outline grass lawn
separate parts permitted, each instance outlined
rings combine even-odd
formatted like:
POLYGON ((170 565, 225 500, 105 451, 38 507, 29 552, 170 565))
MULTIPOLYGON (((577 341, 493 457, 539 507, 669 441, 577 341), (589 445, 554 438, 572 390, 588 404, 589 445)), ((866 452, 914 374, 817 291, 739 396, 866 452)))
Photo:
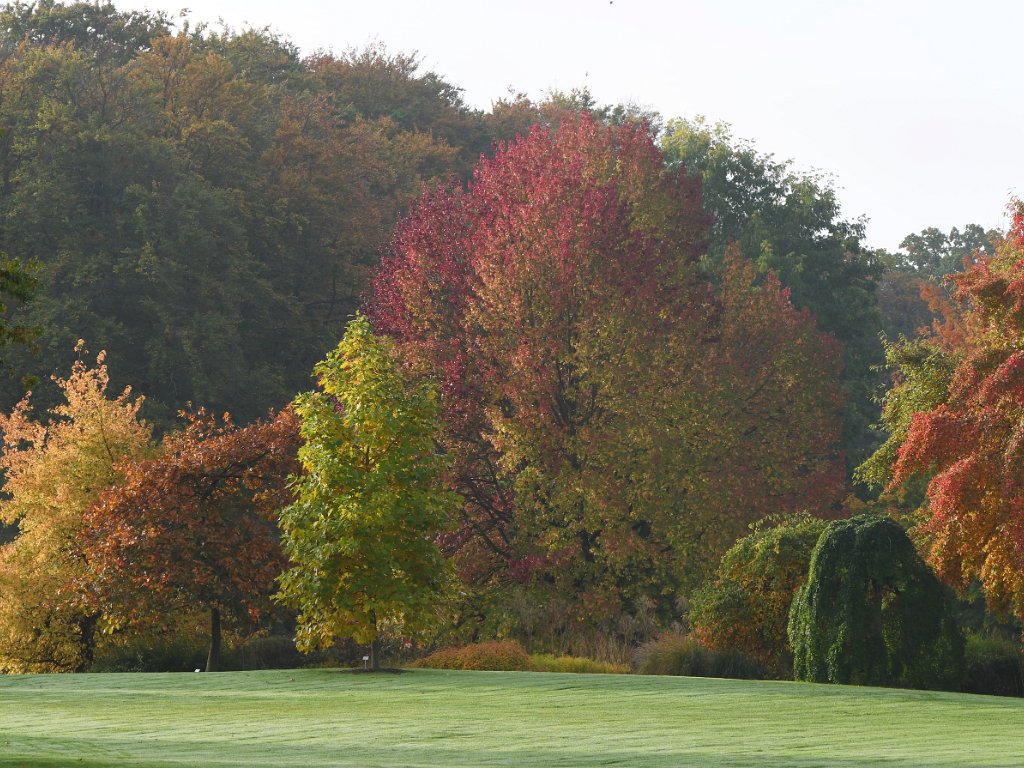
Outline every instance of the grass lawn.
POLYGON ((1024 766, 1024 700, 950 694, 788 683, 631 676, 417 670, 403 674, 355 675, 333 669, 211 674, 109 674, 0 677, 0 766, 537 766, 765 766, 849 768, 867 766, 1024 766))

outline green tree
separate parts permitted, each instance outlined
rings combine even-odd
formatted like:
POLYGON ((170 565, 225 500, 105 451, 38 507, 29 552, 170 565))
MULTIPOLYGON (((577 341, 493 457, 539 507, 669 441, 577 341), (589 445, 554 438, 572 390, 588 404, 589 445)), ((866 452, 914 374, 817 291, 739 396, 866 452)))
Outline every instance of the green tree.
POLYGON ((794 655, 795 679, 820 682, 957 690, 963 671, 964 638, 954 618, 952 595, 920 557, 903 529, 890 519, 868 514, 833 523, 824 531, 813 552, 807 581, 792 604, 788 632, 794 655))
POLYGON ((805 514, 787 516, 771 516, 751 526, 751 533, 741 539, 723 556, 715 581, 701 589, 694 597, 690 620, 698 637, 709 648, 741 651, 762 664, 773 675, 784 677, 792 674, 792 655, 787 636, 787 627, 790 607, 796 592, 806 580, 812 552, 828 522, 805 514))
POLYGON ((820 327, 843 343, 843 372, 840 378, 848 397, 844 416, 843 446, 850 471, 874 449, 878 439, 871 425, 877 420, 877 408, 872 396, 878 379, 871 369, 883 361, 879 337, 883 321, 877 305, 876 284, 884 266, 863 245, 864 221, 843 218, 833 186, 825 176, 797 172, 790 161, 781 161, 758 151, 751 143, 734 138, 725 124, 711 126, 701 120, 671 120, 661 141, 669 167, 681 166, 702 178, 705 209, 713 216, 708 258, 720 263, 732 242, 765 273, 771 270, 788 289, 795 307, 810 309, 820 327))
POLYGON ((295 565, 281 577, 279 599, 299 610, 297 643, 304 651, 321 647, 342 636, 371 644, 372 668, 379 669, 378 639, 386 625, 409 636, 429 628, 448 587, 451 571, 434 538, 447 527, 460 501, 440 483, 446 462, 437 451, 438 405, 433 387, 409 382, 389 341, 375 336, 366 317, 356 316, 336 350, 314 368, 322 390, 301 395, 295 401, 303 444, 298 454, 304 472, 294 483, 299 499, 280 513, 284 550, 295 565))
POLYGON ((947 275, 962 271, 966 262, 970 262, 977 256, 992 256, 995 252, 995 244, 1000 238, 1000 233, 987 230, 976 224, 968 224, 961 230, 954 226, 948 234, 934 227, 906 236, 900 244, 902 265, 917 274, 939 280, 947 275))
MULTIPOLYGON (((37 338, 40 332, 38 327, 10 320, 11 314, 18 305, 31 301, 38 294, 39 284, 36 272, 38 265, 34 262, 26 265, 19 261, 8 257, 0 253, 0 348, 13 344, 26 344, 37 338)), ((29 386, 35 382, 29 375, 23 382, 29 386)), ((14 367, 7 363, 10 372, 14 373, 14 367)))

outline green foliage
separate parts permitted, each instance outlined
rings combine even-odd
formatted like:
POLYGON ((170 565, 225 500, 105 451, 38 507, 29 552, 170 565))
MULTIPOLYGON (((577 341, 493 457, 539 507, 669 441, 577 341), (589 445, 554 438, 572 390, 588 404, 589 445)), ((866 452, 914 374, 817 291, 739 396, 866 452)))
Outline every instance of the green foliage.
POLYGON ((863 247, 864 221, 843 219, 834 188, 826 176, 796 172, 791 161, 777 161, 772 155, 759 153, 752 143, 734 138, 726 124, 710 125, 701 119, 670 121, 661 142, 669 166, 681 166, 702 178, 705 208, 714 216, 708 259, 720 263, 731 243, 735 243, 746 257, 754 261, 762 272, 772 271, 791 292, 792 302, 799 308, 809 308, 821 327, 842 342, 844 366, 841 380, 848 396, 842 441, 850 470, 869 454, 878 440, 871 427, 878 411, 871 398, 876 382, 870 368, 883 360, 878 337, 883 325, 875 291, 883 266, 863 247))
MULTIPOLYGON (((8 5, 0 14, 0 125, 0 250, 11 258, 0 262, 0 295, 18 298, 8 329, 18 335, 38 326, 38 357, 12 347, 9 364, 46 382, 49 372, 67 368, 67 351, 80 335, 108 350, 119 375, 116 386, 130 382, 147 397, 146 416, 164 428, 190 400, 248 423, 308 386, 308 370, 337 342, 365 284, 364 274, 392 226, 425 181, 463 170, 488 146, 477 116, 458 102, 458 91, 433 73, 418 73, 415 57, 384 57, 376 48, 342 57, 300 58, 298 49, 265 30, 212 33, 202 26, 173 33, 167 16, 116 9, 108 3, 46 1, 8 5), (32 287, 20 264, 39 263, 39 296, 24 307, 18 291, 32 287), (444 139, 465 143, 465 158, 444 139)), ((0 400, 8 407, 22 394, 17 384, 0 381, 0 400)), ((49 406, 60 396, 52 387, 35 393, 37 401, 49 406)))
POLYGON ((794 675, 797 680, 953 690, 958 690, 963 671, 964 640, 953 614, 952 595, 921 559, 903 529, 892 520, 868 514, 829 524, 813 552, 808 579, 793 602, 788 630, 794 654, 794 675))
MULTIPOLYGON (((166 636, 150 635, 137 635, 107 644, 98 653, 90 671, 97 672, 192 672, 205 666, 207 655, 206 644, 193 635, 174 634, 166 636)), ((222 666, 226 669, 233 669, 231 654, 224 654, 222 666)))
POLYGON ((639 647, 635 653, 633 665, 638 674, 728 678, 737 679, 761 679, 765 673, 757 662, 737 650, 710 650, 695 637, 673 633, 666 634, 639 647))
POLYGON ((959 360, 959 355, 941 346, 933 339, 901 339, 896 342, 885 342, 886 364, 889 369, 899 374, 899 383, 887 391, 883 400, 881 423, 888 435, 882 444, 855 472, 856 477, 863 482, 880 488, 889 484, 900 446, 906 440, 914 415, 934 409, 946 400, 949 383, 959 360))
POLYGON ((438 409, 434 388, 427 383, 410 384, 388 340, 375 337, 365 316, 356 316, 336 350, 314 368, 322 390, 301 395, 295 401, 304 443, 298 455, 304 471, 294 484, 299 499, 280 513, 283 545, 294 566, 281 577, 279 599, 299 610, 297 644, 303 651, 328 646, 337 637, 352 637, 363 643, 375 641, 386 624, 407 635, 419 634, 433 622, 448 588, 450 569, 433 538, 447 527, 460 500, 440 484, 446 461, 437 453, 438 409))
POLYGON ((1024 657, 1020 642, 1001 637, 970 634, 966 636, 965 655, 965 678, 962 690, 971 693, 1008 696, 1024 696, 1024 657))
POLYGON ((425 668, 500 671, 523 671, 528 669, 531 659, 521 645, 515 641, 490 641, 457 648, 448 648, 440 649, 426 657, 417 661, 413 666, 425 668))
MULTIPOLYGON (((27 265, 0 253, 0 348, 13 344, 27 344, 35 339, 40 331, 39 327, 11 320, 11 313, 21 305, 34 299, 39 291, 38 263, 32 262, 27 265)), ((26 386, 32 386, 36 380, 31 376, 27 376, 23 382, 26 386)), ((7 363, 8 372, 14 372, 14 366, 7 363)))
POLYGON ((796 592, 806 579, 812 552, 828 522, 802 514, 767 518, 751 526, 752 532, 737 542, 723 557, 715 581, 699 590, 693 598, 690 620, 696 634, 704 644, 713 649, 739 651, 762 664, 772 676, 786 677, 792 673, 792 655, 788 644, 787 628, 790 606, 796 592))
MULTIPOLYGON (((139 633, 123 636, 105 644, 97 653, 91 672, 192 672, 205 667, 208 655, 208 645, 197 636, 196 625, 163 633, 139 633)), ((231 646, 222 650, 219 669, 227 671, 266 669, 292 669, 302 666, 304 659, 297 649, 291 637, 282 635, 255 636, 239 644, 237 636, 231 646)), ((195 625, 201 624, 205 617, 196 617, 195 625)))
POLYGON ((1002 237, 999 232, 987 230, 976 224, 968 224, 961 230, 954 226, 948 234, 934 227, 906 236, 900 244, 901 249, 899 266, 908 271, 939 281, 946 276, 960 271, 978 255, 992 255, 996 252, 994 244, 1002 237))

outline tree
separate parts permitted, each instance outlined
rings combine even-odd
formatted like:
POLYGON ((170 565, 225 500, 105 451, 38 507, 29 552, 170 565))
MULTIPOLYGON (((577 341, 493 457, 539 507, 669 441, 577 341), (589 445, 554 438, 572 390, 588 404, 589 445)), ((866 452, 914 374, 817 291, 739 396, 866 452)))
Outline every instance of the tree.
POLYGON ((868 514, 829 524, 813 550, 807 581, 793 600, 788 631, 794 655, 794 676, 799 680, 822 682, 958 690, 963 671, 964 639, 954 618, 952 595, 920 557, 903 529, 890 519, 868 514))
POLYGON ((458 156, 458 162, 453 164, 450 159, 436 168, 439 174, 455 171, 460 178, 468 176, 479 156, 489 150, 494 136, 489 135, 484 115, 467 107, 462 96, 462 89, 451 84, 434 71, 421 72, 421 58, 415 53, 390 53, 383 44, 376 43, 361 49, 350 49, 340 56, 321 53, 312 56, 307 63, 338 101, 340 107, 370 120, 387 119, 402 131, 435 136, 458 156))
POLYGON ((371 668, 379 669, 378 639, 387 625, 410 637, 429 628, 445 595, 450 571, 434 539, 446 528, 459 500, 440 481, 447 462, 437 451, 438 407, 432 385, 409 382, 389 341, 375 336, 365 316, 352 319, 339 346, 314 369, 322 390, 298 396, 294 407, 301 421, 302 447, 298 455, 304 472, 294 483, 299 499, 280 513, 284 550, 294 565, 281 577, 279 599, 299 610, 297 639, 298 648, 308 651, 331 643, 336 637, 349 637, 371 645, 371 668))
MULTIPOLYGON (((300 58, 296 48, 266 31, 212 33, 203 27, 173 31, 163 15, 120 11, 106 4, 45 2, 10 6, 0 13, 0 250, 23 264, 39 263, 40 295, 30 305, 13 307, 10 327, 39 327, 38 356, 11 347, 9 361, 16 370, 39 376, 66 367, 67 351, 81 334, 107 349, 121 379, 147 395, 145 415, 161 428, 174 428, 177 410, 192 401, 247 423, 309 386, 309 371, 342 334, 346 318, 357 309, 369 269, 393 225, 426 180, 466 167, 476 155, 443 140, 452 126, 452 141, 475 124, 476 115, 458 103, 458 92, 435 75, 418 75, 409 57, 300 58), (403 98, 415 98, 402 114, 403 98), (394 92, 376 87, 391 81, 394 92)), ((0 399, 12 405, 23 392, 14 382, 0 382, 0 399)), ((37 388, 34 402, 46 406, 60 396, 52 387, 37 388)))
POLYGON ((89 601, 89 582, 85 579, 88 548, 83 539, 83 516, 102 490, 123 478, 119 463, 151 453, 150 428, 137 417, 142 398, 133 398, 129 388, 113 399, 107 396, 108 372, 101 352, 93 369, 76 360, 67 379, 54 378, 65 402, 51 409, 45 422, 31 419, 29 394, 7 415, 0 417, 5 448, 0 461, 4 474, 5 501, 0 502, 0 521, 17 525, 17 537, 0 547, 0 668, 6 671, 83 671, 92 663, 100 614, 89 601))
POLYGON ((961 336, 948 346, 919 341, 901 345, 897 361, 903 377, 886 396, 886 424, 892 434, 882 453, 864 467, 877 480, 888 481, 891 488, 916 478, 927 482, 927 503, 922 512, 926 520, 918 531, 925 537, 928 558, 943 579, 963 589, 973 577, 981 579, 989 606, 1000 611, 1011 610, 1024 617, 1024 527, 1019 510, 1024 497, 1024 464, 1021 460, 1021 404, 1024 400, 1024 379, 1021 375, 1024 341, 1024 210, 1017 202, 1012 227, 991 258, 983 258, 952 278, 963 309, 961 336), (910 354, 918 349, 928 352, 921 363, 910 354))
POLYGON ((828 522, 803 514, 784 517, 769 517, 751 526, 751 533, 741 539, 723 556, 714 582, 705 586, 694 597, 689 620, 698 638, 709 648, 740 651, 759 662, 773 675, 784 677, 792 674, 793 662, 787 634, 790 606, 797 591, 806 581, 813 550, 828 522))
POLYGON ((631 121, 609 127, 584 114, 499 148, 494 159, 482 161, 469 188, 440 189, 422 198, 399 228, 376 276, 368 308, 376 328, 392 337, 417 375, 439 377, 446 425, 444 439, 457 489, 466 501, 459 531, 443 540, 466 583, 483 590, 519 585, 567 600, 566 616, 580 628, 611 632, 620 618, 652 605, 669 621, 678 592, 695 584, 748 523, 768 512, 761 504, 790 509, 819 493, 824 508, 834 502, 843 479, 835 471, 836 352, 807 314, 794 310, 776 280, 758 285, 740 258, 723 267, 718 292, 697 268, 707 222, 700 205, 699 183, 680 171, 667 172, 647 125, 631 121))
MULTIPOLYGON (((10 317, 19 304, 31 301, 38 293, 39 283, 36 273, 38 265, 34 263, 27 265, 0 253, 0 348, 13 344, 27 344, 37 337, 41 331, 38 327, 10 321, 10 317), (13 302, 13 306, 7 306, 13 302)), ((28 376, 22 381, 27 385, 35 384, 34 377, 28 376)), ((7 363, 7 368, 13 373, 14 367, 7 363)))
POLYGON ((727 125, 709 126, 701 120, 671 120, 661 141, 669 167, 681 167, 702 178, 705 208, 713 217, 708 258, 713 262, 721 262, 731 242, 764 273, 773 272, 788 290, 794 306, 809 309, 821 328, 842 343, 843 368, 840 377, 847 396, 843 428, 843 444, 849 472, 871 453, 879 438, 872 428, 878 414, 873 396, 877 381, 872 368, 882 362, 882 348, 878 338, 884 322, 877 306, 876 286, 884 267, 863 245, 864 221, 843 219, 832 183, 825 176, 796 172, 791 161, 781 161, 732 136, 727 125))
POLYGON ((906 269, 911 270, 916 274, 938 280, 948 275, 961 271, 975 259, 994 255, 995 245, 1001 238, 998 232, 985 230, 977 224, 968 224, 961 230, 954 226, 947 235, 933 226, 904 238, 900 245, 902 259, 906 269))
POLYGON ((88 566, 85 579, 111 630, 136 625, 168 613, 209 612, 212 635, 206 671, 218 671, 222 622, 257 621, 269 606, 276 579, 285 566, 276 529, 276 511, 291 499, 287 478, 296 468, 297 420, 290 410, 244 427, 235 427, 226 414, 221 424, 201 410, 191 415, 185 431, 165 438, 161 457, 125 464, 123 480, 100 495, 83 517, 88 566))

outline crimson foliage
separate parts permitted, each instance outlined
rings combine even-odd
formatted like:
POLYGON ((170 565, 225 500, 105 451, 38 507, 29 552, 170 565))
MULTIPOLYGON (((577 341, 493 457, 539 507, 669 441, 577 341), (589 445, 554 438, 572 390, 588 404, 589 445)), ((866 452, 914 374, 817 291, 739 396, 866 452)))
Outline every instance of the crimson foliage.
POLYGON ((837 345, 817 331, 809 315, 795 311, 775 279, 758 284, 756 271, 735 257, 711 280, 699 268, 708 222, 702 211, 699 181, 667 170, 644 124, 602 125, 585 115, 500 147, 494 159, 481 161, 469 186, 439 189, 422 197, 398 229, 373 282, 367 310, 377 330, 391 336, 414 372, 440 379, 452 483, 465 500, 460 529, 442 542, 467 582, 557 591, 572 598, 568 621, 609 621, 643 603, 671 613, 674 592, 697 581, 711 559, 721 555, 747 523, 774 510, 833 504, 842 484, 837 442, 837 345))

